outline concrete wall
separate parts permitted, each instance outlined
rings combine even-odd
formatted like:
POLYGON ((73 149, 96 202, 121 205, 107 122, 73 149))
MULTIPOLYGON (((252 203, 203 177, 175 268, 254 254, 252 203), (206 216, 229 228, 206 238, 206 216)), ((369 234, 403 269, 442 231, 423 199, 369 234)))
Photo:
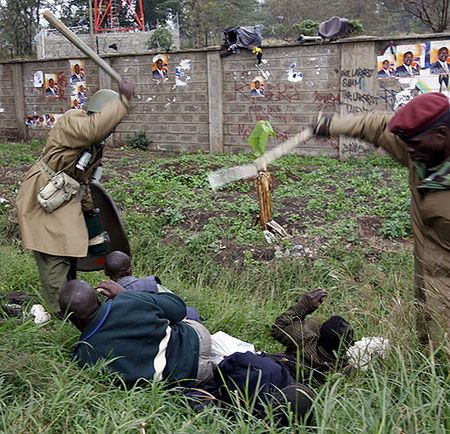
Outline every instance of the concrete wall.
MULTIPOLYGON (((117 54, 117 53, 138 54, 148 53, 149 50, 146 44, 150 37, 153 31, 145 32, 128 32, 104 33, 92 35, 86 34, 79 34, 78 37, 100 55, 117 54), (115 48, 109 47, 115 43, 115 48)), ((35 39, 37 58, 41 60, 46 59, 53 59, 66 58, 70 56, 75 58, 84 56, 80 50, 79 50, 64 37, 55 31, 43 30, 37 35, 35 39)), ((173 43, 171 48, 175 50, 180 48, 180 38, 178 29, 169 28, 173 38, 173 43)))
MULTIPOLYGON (((130 115, 118 127, 113 139, 114 146, 123 144, 129 136, 144 130, 152 141, 152 149, 224 152, 249 151, 248 137, 258 119, 268 119, 276 129, 277 137, 271 140, 270 147, 277 144, 311 124, 319 112, 343 114, 353 114, 382 110, 393 110, 397 93, 409 85, 394 79, 377 80, 376 56, 384 51, 388 41, 374 38, 358 38, 334 43, 264 48, 264 64, 255 65, 255 57, 246 51, 220 59, 217 49, 169 52, 169 79, 165 82, 153 81, 150 68, 154 54, 104 57, 123 76, 135 83, 138 95, 131 105, 130 115), (257 77, 264 78, 265 97, 251 97, 250 83, 257 77), (175 68, 183 71, 185 86, 175 80, 175 68), (292 72, 297 73, 297 81, 293 80, 292 72)), ((24 116, 43 113, 62 113, 70 107, 68 75, 68 57, 66 59, 0 64, 0 135, 2 139, 18 139, 45 138, 50 129, 38 127, 24 127, 24 116), (61 88, 66 92, 61 99, 46 98, 44 88, 33 88, 33 73, 38 70, 57 74, 61 88)), ((342 157, 365 155, 373 150, 371 146, 356 140, 344 138, 335 138, 302 144, 299 148, 301 155, 317 154, 342 157)), ((114 82, 91 61, 85 60, 88 95, 103 87, 116 88, 114 82)), ((416 38, 394 40, 397 45, 433 40, 450 40, 449 35, 422 35, 416 38)))

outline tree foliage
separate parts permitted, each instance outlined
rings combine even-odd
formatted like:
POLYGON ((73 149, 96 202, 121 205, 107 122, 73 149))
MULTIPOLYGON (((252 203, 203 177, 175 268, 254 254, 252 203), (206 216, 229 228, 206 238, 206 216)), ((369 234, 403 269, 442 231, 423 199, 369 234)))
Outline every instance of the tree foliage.
MULTIPOLYGON (((145 23, 152 30, 159 24, 163 25, 168 21, 178 19, 184 46, 202 47, 221 43, 223 36, 223 30, 228 27, 252 25, 261 23, 265 25, 264 36, 265 40, 274 38, 289 41, 295 41, 301 33, 305 34, 316 33, 314 28, 304 28, 305 23, 319 23, 336 15, 350 19, 352 23, 361 23, 355 29, 372 35, 382 35, 424 31, 430 29, 434 32, 442 32, 448 28, 448 12, 450 0, 329 0, 325 2, 321 0, 249 0, 245 2, 238 0, 143 0, 145 23)), ((39 13, 45 8, 50 9, 70 27, 81 27, 86 33, 89 29, 89 0, 0 0, 0 49, 7 50, 15 57, 32 55, 34 38, 39 28, 39 13)), ((130 17, 124 12, 121 25, 131 24, 130 17)))
POLYGON ((417 18, 434 32, 437 33, 443 32, 447 29, 448 25, 449 0, 400 0, 406 11, 414 17, 417 18))
POLYGON ((39 13, 42 2, 38 0, 6 0, 0 9, 0 44, 4 47, 8 48, 13 56, 22 57, 31 55, 34 37, 37 30, 39 19, 39 13))
POLYGON ((185 0, 143 0, 144 18, 146 25, 151 29, 155 28, 159 24, 163 24, 169 19, 174 18, 178 14, 182 21, 184 6, 185 8, 185 0))
POLYGON ((169 30, 165 27, 161 25, 158 25, 151 35, 148 41, 147 40, 147 45, 149 49, 161 49, 165 51, 169 51, 173 43, 173 37, 169 30))
POLYGON ((218 44, 222 39, 224 29, 228 27, 232 27, 254 25, 259 23, 261 18, 260 11, 260 3, 256 0, 247 0, 245 3, 240 0, 231 0, 227 1, 215 0, 186 0, 186 9, 184 33, 191 42, 192 46, 199 47, 207 45, 218 44))

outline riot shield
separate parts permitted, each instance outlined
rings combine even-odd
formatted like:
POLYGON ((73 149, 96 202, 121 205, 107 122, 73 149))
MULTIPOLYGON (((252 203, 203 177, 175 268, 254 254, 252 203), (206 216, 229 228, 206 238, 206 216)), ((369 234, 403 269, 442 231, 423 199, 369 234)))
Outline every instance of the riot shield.
POLYGON ((91 182, 90 188, 94 204, 94 208, 100 209, 100 220, 104 231, 108 232, 109 240, 108 247, 109 251, 103 254, 95 255, 88 254, 85 258, 78 259, 77 264, 77 271, 95 271, 102 270, 104 265, 106 255, 110 252, 118 250, 123 252, 131 256, 129 244, 125 229, 118 210, 112 198, 106 191, 102 185, 97 182, 91 182))

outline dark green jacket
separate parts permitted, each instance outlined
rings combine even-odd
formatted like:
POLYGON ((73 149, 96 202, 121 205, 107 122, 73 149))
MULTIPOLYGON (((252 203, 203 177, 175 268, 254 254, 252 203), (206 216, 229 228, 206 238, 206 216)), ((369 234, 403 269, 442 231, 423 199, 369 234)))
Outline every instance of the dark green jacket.
POLYGON ((186 306, 182 299, 171 293, 123 292, 112 300, 103 304, 94 319, 82 332, 79 343, 75 347, 71 356, 82 366, 93 365, 100 360, 113 360, 108 366, 111 370, 121 374, 127 383, 132 383, 141 378, 157 381, 163 379, 174 381, 196 378, 198 366, 199 350, 199 342, 195 330, 182 321, 186 316, 186 306))

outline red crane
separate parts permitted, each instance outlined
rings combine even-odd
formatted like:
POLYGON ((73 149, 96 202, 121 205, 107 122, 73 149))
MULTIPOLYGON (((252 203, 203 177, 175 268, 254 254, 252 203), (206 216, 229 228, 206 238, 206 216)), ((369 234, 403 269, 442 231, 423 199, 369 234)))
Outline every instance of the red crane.
POLYGON ((93 0, 94 6, 94 33, 115 32, 126 32, 139 30, 144 32, 144 16, 142 0, 93 0))

